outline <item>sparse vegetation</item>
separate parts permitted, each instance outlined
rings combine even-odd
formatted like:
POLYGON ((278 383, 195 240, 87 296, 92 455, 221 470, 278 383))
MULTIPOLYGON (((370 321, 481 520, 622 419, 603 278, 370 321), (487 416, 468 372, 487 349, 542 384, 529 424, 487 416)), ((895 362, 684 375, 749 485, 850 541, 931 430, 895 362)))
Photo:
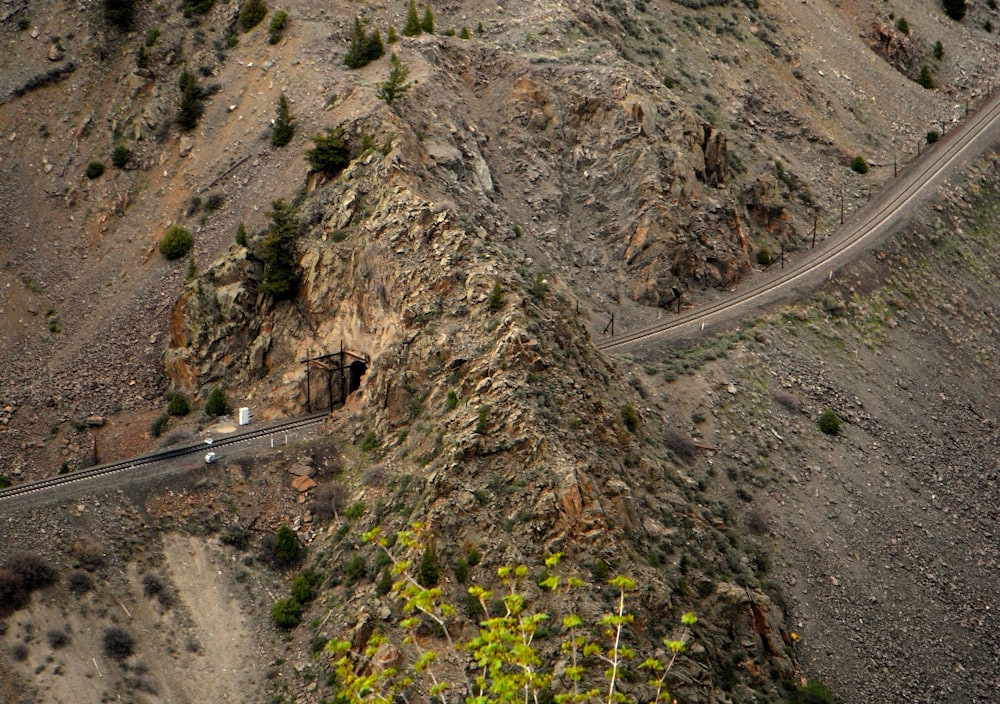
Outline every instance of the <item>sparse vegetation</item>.
POLYGON ((933 54, 936 60, 941 61, 944 57, 944 50, 943 43, 939 40, 935 42, 933 54))
POLYGON ((421 28, 424 33, 433 34, 435 30, 435 26, 434 17, 430 6, 426 5, 421 23, 421 28))
POLYGON ((924 88, 929 90, 935 88, 935 83, 929 66, 925 64, 921 68, 917 83, 924 88))
POLYGON ((169 423, 170 417, 168 413, 164 412, 155 418, 150 427, 150 431, 153 437, 160 437, 166 429, 169 423))
POLYGON ((193 245, 193 239, 189 231, 180 225, 172 225, 166 232, 159 245, 159 250, 162 256, 169 260, 175 260, 182 257, 188 253, 193 245))
POLYGON ((457 395, 454 390, 449 390, 446 400, 446 408, 449 410, 453 410, 457 407, 459 400, 457 395))
POLYGON ((862 156, 858 154, 852 161, 850 166, 852 170, 859 174, 863 175, 869 173, 869 165, 866 159, 862 156))
POLYGON ((435 552, 429 547, 424 548, 419 565, 417 575, 417 581, 419 585, 427 589, 437 586, 440 578, 440 569, 435 552))
POLYGON ((631 433, 636 433, 640 425, 640 419, 634 407, 631 403, 626 403, 621 409, 621 414, 622 420, 627 430, 631 433))
POLYGON ((139 0, 103 0, 104 16, 107 22, 119 30, 124 32, 132 28, 134 22, 136 9, 139 0))
POLYGON ((273 45, 279 43, 282 37, 288 21, 288 13, 282 9, 273 14, 269 27, 269 36, 268 43, 273 45))
POLYGON ((350 68, 354 69, 361 68, 384 55, 384 47, 380 32, 376 29, 369 35, 360 17, 355 16, 350 45, 345 58, 345 64, 350 68))
POLYGON ((947 16, 956 21, 961 21, 966 15, 968 7, 967 0, 943 0, 944 9, 947 16))
POLYGON ((167 413, 171 416, 184 416, 190 413, 191 409, 190 402, 183 393, 177 392, 170 395, 167 408, 167 413))
POLYGON ((410 0, 408 8, 406 21, 402 32, 403 36, 410 37, 417 36, 423 32, 415 0, 410 0))
POLYGON ((938 141, 940 137, 940 133, 936 130, 931 130, 926 133, 926 144, 932 144, 938 141))
POLYGON ((901 33, 905 35, 909 35, 911 31, 910 26, 906 18, 901 16, 897 20, 895 25, 897 30, 901 33))
POLYGON ((504 293, 502 285, 499 279, 496 280, 492 289, 487 298, 487 309, 491 312, 498 312, 504 305, 504 293))
POLYGON ((311 602, 317 594, 319 588, 323 581, 324 577, 322 573, 311 568, 306 568, 297 573, 293 579, 291 585, 291 596, 301 604, 305 604, 311 602))
POLYGON ((196 77, 187 70, 183 71, 179 80, 180 94, 176 121, 183 131, 192 131, 196 126, 204 111, 204 101, 206 96, 202 88, 198 85, 196 77))

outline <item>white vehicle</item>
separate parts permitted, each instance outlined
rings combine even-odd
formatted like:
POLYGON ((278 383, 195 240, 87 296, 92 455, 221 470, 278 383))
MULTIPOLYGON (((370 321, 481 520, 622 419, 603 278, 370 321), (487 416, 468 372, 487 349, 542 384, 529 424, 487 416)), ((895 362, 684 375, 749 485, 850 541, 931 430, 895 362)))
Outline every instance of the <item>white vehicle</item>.
POLYGON ((212 464, 216 462, 217 456, 215 452, 208 452, 205 456, 205 464, 212 464))

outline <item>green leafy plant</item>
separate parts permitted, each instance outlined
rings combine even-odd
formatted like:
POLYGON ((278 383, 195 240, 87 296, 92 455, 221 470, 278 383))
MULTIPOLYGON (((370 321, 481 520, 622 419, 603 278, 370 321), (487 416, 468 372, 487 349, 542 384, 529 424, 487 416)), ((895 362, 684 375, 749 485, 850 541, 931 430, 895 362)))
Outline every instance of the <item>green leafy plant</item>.
POLYGON ((323 573, 311 568, 306 568, 297 573, 292 579, 291 588, 291 592, 292 598, 296 599, 300 604, 305 604, 311 602, 317 594, 319 588, 324 578, 323 573))
POLYGON ((390 69, 386 80, 379 85, 376 91, 376 96, 390 106, 404 94, 408 91, 411 86, 407 81, 410 72, 408 67, 400 61, 397 55, 393 53, 390 60, 390 69))
POLYGON ((478 434, 486 434, 489 426, 490 408, 488 405, 483 405, 479 407, 478 412, 477 424, 474 431, 478 434))
POLYGON ((852 161, 850 165, 851 169, 857 173, 863 175, 868 173, 869 169, 868 163, 864 157, 858 154, 852 161))
POLYGON ((453 410, 457 407, 459 400, 457 395, 455 391, 452 390, 448 392, 446 400, 446 406, 448 410, 453 410))
POLYGON ((399 38, 396 30, 394 26, 390 26, 387 33, 386 43, 390 44, 394 44, 398 42, 399 38))
POLYGON ((235 237, 235 240, 238 245, 244 247, 248 247, 249 243, 247 231, 244 223, 241 222, 238 227, 235 237))
POLYGON ((830 435, 835 435, 839 433, 841 425, 841 421, 835 412, 831 409, 825 409, 820 416, 818 423, 819 429, 824 433, 830 435))
POLYGON ((940 137, 940 133, 936 130, 931 130, 926 133, 926 144, 932 144, 938 141, 940 137))
POLYGON ((268 10, 264 0, 246 0, 240 8, 239 17, 239 24, 245 33, 260 23, 266 15, 268 10))
POLYGON ((193 239, 189 231, 183 227, 175 224, 169 227, 159 244, 159 250, 162 256, 169 260, 174 260, 184 256, 189 252, 193 245, 193 239))
POLYGON ((377 434, 373 431, 369 431, 362 439, 361 448, 363 452, 371 452, 378 448, 379 444, 379 439, 377 434))
POLYGON ((276 108, 276 115, 272 127, 271 142, 274 147, 284 147, 291 141, 294 134, 294 127, 290 112, 289 101, 283 92, 279 98, 276 108))
POLYGON ((640 419, 634 407, 631 403, 626 403, 621 410, 621 416, 627 430, 631 433, 637 432, 640 424, 640 419))
POLYGON ((328 128, 325 135, 317 135, 311 138, 315 146, 306 152, 306 157, 312 171, 325 173, 330 176, 337 176, 350 162, 350 153, 343 137, 343 131, 339 128, 328 128))
POLYGON ((102 162, 95 160, 89 162, 85 170, 86 177, 91 180, 96 179, 103 175, 105 170, 105 166, 102 162))
POLYGON ((906 18, 901 16, 897 19, 896 24, 896 29, 900 32, 905 35, 909 35, 911 31, 910 26, 906 18))
POLYGON ((10 478, 6 475, 0 474, 0 489, 4 489, 11 486, 11 482, 10 478))
POLYGON ((224 389, 220 387, 214 387, 206 399, 205 408, 205 413, 211 417, 217 417, 225 415, 230 411, 224 389))
POLYGON ((943 43, 939 40, 935 42, 933 54, 936 60, 941 61, 944 57, 944 50, 943 43))
POLYGON ((471 36, 469 29, 465 26, 463 26, 459 34, 460 39, 469 40, 471 36))
POLYGON ((165 412, 155 418, 151 425, 150 431, 153 437, 160 437, 168 425, 170 417, 169 414, 165 412))

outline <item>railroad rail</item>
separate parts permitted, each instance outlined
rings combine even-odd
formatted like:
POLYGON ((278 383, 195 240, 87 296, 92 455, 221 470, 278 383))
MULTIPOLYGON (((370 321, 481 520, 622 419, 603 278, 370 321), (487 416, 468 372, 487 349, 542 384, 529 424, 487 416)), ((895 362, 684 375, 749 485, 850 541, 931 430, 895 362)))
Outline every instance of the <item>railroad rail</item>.
POLYGON ((996 136, 987 136, 1000 122, 1000 91, 979 106, 970 116, 928 148, 923 155, 904 168, 896 179, 871 202, 854 214, 826 243, 776 277, 763 280, 731 297, 694 309, 669 320, 596 342, 597 348, 607 351, 622 350, 639 342, 668 333, 677 339, 693 338, 703 333, 712 334, 725 317, 746 314, 739 309, 763 308, 789 298, 795 293, 818 287, 825 280, 832 279, 835 268, 846 262, 849 257, 877 244, 892 232, 892 227, 905 220, 909 208, 942 178, 946 177, 958 160, 975 154, 971 147, 978 145, 981 153, 995 144, 996 136))
POLYGON ((239 444, 307 427, 320 422, 327 417, 327 413, 323 412, 258 427, 248 431, 224 437, 213 438, 210 444, 205 441, 193 444, 171 447, 148 454, 124 460, 109 463, 12 486, 0 491, 0 502, 29 494, 50 490, 62 486, 123 472, 127 472, 150 465, 191 455, 201 455, 209 451, 216 451, 220 448, 239 444))

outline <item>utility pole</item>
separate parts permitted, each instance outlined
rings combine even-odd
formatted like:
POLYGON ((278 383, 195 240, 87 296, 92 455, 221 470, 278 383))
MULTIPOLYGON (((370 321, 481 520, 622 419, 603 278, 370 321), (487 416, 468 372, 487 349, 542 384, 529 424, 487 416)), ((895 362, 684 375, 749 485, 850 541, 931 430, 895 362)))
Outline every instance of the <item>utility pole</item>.
POLYGON ((845 208, 845 201, 844 188, 845 187, 841 186, 841 199, 840 218, 840 222, 841 226, 844 222, 845 208))
POLYGON ((895 149, 893 147, 893 175, 895 179, 897 176, 897 165, 895 149))
POLYGON ((812 237, 812 248, 814 249, 816 245, 817 230, 818 222, 818 214, 814 212, 814 223, 812 237))
POLYGON ((310 377, 310 366, 311 350, 307 350, 307 359, 305 360, 307 375, 307 390, 307 412, 311 414, 311 400, 310 377))

